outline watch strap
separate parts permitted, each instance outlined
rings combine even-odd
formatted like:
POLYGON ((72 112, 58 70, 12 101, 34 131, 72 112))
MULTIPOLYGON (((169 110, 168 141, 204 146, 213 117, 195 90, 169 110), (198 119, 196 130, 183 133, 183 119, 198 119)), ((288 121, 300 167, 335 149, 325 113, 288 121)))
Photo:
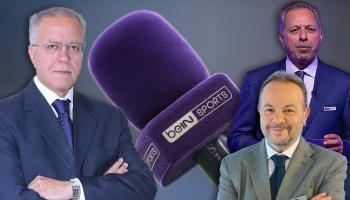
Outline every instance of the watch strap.
POLYGON ((71 179, 70 181, 72 186, 72 192, 73 190, 72 196, 72 200, 79 200, 80 198, 81 189, 80 185, 75 179, 71 179))

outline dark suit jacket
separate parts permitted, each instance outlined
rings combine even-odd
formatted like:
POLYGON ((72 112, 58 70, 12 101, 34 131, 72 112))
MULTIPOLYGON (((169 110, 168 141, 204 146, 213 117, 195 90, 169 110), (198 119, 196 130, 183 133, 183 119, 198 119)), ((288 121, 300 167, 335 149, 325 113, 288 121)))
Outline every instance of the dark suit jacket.
MULTIPOLYGON (((319 58, 312 98, 310 104, 311 112, 303 129, 302 134, 305 138, 315 138, 323 139, 324 134, 332 133, 336 133, 343 139, 344 147, 344 154, 350 162, 350 75, 346 72, 324 63, 319 58), (324 107, 331 107, 336 106, 336 111, 324 111, 324 107)), ((247 73, 246 77, 241 88, 240 100, 233 122, 232 130, 227 143, 231 151, 234 152, 245 147, 256 143, 264 137, 260 129, 259 123, 260 119, 257 109, 260 88, 262 84, 268 76, 277 71, 285 70, 285 58, 282 61, 258 68, 247 73)))
POLYGON ((86 200, 118 199, 153 199, 156 191, 155 183, 151 173, 141 159, 132 144, 126 121, 121 112, 110 106, 101 102, 90 100, 84 96, 77 93, 74 94, 73 119, 74 135, 74 154, 69 146, 63 132, 53 111, 32 80, 27 87, 16 95, 0 102, 0 199, 12 200, 27 199, 25 200, 40 199, 34 191, 27 189, 27 185, 37 176, 41 175, 60 180, 68 180, 76 177, 80 179, 84 189, 86 200), (122 175, 112 174, 102 175, 119 157, 123 157, 129 165, 128 172, 122 175))
MULTIPOLYGON (((308 144, 302 137, 293 155, 287 168, 276 199, 283 200, 298 198, 305 199, 310 199, 321 192, 325 192, 334 199, 341 200, 345 198, 344 186, 344 182, 346 175, 346 158, 340 154, 312 144, 308 144)), ((229 155, 224 158, 221 164, 221 174, 217 200, 271 200, 271 196, 269 179, 267 153, 264 139, 259 143, 251 146, 229 155)))

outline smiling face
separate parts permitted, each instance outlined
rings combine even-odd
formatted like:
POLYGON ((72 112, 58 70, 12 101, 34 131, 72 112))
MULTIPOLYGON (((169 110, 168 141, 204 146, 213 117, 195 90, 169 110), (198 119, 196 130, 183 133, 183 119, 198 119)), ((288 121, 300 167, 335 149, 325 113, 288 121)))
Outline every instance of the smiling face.
POLYGON ((260 101, 258 109, 260 116, 260 126, 268 144, 274 149, 279 152, 282 152, 295 143, 301 132, 309 113, 309 108, 305 107, 302 89, 294 83, 277 81, 272 81, 265 86, 260 96, 260 101))
POLYGON ((283 32, 281 33, 279 38, 288 56, 294 65, 296 65, 299 69, 303 69, 307 67, 314 59, 317 55, 323 35, 318 25, 316 17, 313 12, 306 8, 299 8, 288 11, 285 16, 285 20, 283 32))
MULTIPOLYGON (((35 46, 29 45, 28 50, 31 60, 36 70, 36 74, 41 83, 42 83, 59 96, 63 97, 76 82, 79 76, 83 58, 83 52, 75 54, 69 53, 66 46, 62 46, 61 49, 54 53, 49 53, 45 47, 41 46, 35 46)), ((35 42, 33 43, 41 45, 50 42, 59 42, 63 44, 78 43, 83 43, 84 39, 81 27, 77 20, 71 17, 61 15, 43 18, 37 28, 37 36, 35 42)))

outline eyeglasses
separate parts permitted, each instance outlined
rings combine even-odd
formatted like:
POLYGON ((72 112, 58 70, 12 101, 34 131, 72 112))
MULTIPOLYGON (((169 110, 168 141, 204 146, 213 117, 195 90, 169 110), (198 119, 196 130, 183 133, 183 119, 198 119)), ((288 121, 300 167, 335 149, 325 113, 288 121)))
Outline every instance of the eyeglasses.
POLYGON ((85 44, 81 43, 76 43, 62 44, 61 42, 49 41, 42 44, 31 44, 31 46, 36 47, 43 47, 45 51, 49 54, 54 54, 61 50, 63 45, 64 46, 66 47, 68 52, 73 55, 76 54, 78 54, 82 52, 85 46, 85 44))

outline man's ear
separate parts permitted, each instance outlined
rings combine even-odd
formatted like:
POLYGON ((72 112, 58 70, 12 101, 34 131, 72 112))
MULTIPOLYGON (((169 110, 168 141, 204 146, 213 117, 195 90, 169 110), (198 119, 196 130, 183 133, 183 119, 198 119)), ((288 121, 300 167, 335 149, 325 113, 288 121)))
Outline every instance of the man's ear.
POLYGON ((34 49, 31 45, 30 45, 28 45, 28 53, 31 61, 35 69, 35 59, 34 52, 35 54, 34 49))
POLYGON ((283 48, 284 46, 283 35, 279 34, 279 40, 282 46, 283 48))
POLYGON ((310 113, 310 107, 307 106, 304 110, 304 125, 306 125, 306 122, 308 117, 310 113))

